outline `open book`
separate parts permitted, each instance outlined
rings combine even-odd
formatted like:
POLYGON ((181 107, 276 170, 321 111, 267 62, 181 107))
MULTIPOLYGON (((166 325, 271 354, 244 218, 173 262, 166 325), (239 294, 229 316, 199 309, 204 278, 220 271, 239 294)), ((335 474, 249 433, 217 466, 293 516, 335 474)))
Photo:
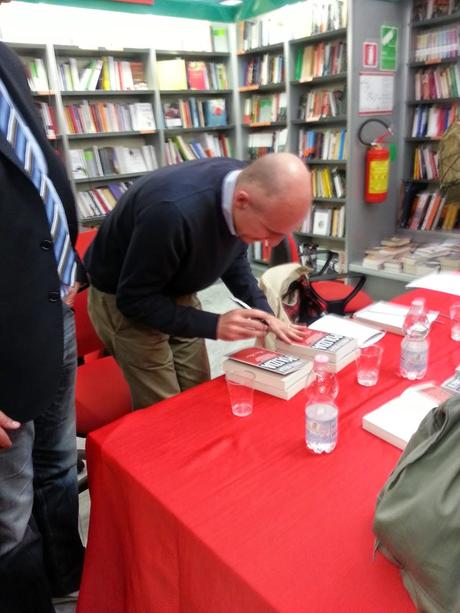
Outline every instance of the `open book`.
POLYGON ((452 396, 449 392, 431 383, 426 383, 407 388, 403 393, 371 412, 363 416, 362 427, 366 430, 401 449, 405 448, 409 440, 418 428, 421 422, 428 412, 452 396))

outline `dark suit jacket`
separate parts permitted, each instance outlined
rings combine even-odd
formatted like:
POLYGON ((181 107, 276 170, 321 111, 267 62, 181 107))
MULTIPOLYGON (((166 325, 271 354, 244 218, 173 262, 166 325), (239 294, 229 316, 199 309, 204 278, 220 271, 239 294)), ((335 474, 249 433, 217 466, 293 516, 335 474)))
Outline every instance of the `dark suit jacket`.
MULTIPOLYGON (((0 134, 0 409, 13 418, 23 421, 33 419, 52 403, 59 383, 63 360, 63 337, 62 304, 60 298, 60 284, 44 205, 37 190, 23 171, 4 135, 0 134)), ((78 226, 73 195, 62 164, 48 142, 33 102, 22 65, 17 55, 0 42, 0 75, 14 103, 34 135, 44 154, 48 167, 48 175, 53 182, 65 208, 72 242, 75 244, 78 226)))

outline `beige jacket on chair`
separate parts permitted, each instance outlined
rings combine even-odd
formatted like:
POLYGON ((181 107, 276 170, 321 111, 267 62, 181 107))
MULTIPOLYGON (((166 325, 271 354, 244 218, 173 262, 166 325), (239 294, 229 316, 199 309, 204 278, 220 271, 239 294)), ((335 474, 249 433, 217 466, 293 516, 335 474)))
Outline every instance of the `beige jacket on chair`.
MULTIPOLYGON (((303 275, 309 276, 311 269, 306 267, 298 263, 288 263, 272 267, 266 270, 259 279, 259 286, 266 295, 268 302, 276 317, 285 322, 289 322, 289 319, 283 307, 282 296, 285 295, 291 283, 303 275)), ((275 350, 275 336, 270 332, 265 338, 264 345, 268 350, 275 350)))

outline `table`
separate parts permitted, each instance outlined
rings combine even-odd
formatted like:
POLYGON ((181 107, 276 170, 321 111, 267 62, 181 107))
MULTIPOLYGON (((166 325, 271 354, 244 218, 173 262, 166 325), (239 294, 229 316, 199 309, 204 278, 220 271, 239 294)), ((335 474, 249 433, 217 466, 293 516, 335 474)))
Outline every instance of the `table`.
MULTIPOLYGON (((306 451, 304 440, 304 391, 287 402, 256 391, 254 414, 246 419, 232 416, 222 376, 150 408, 129 415, 91 434, 87 444, 91 499, 90 529, 78 613, 195 613, 253 613, 277 611, 285 613, 401 613, 415 610, 400 580, 398 570, 379 554, 374 561, 372 523, 376 497, 400 455, 400 450, 361 429, 361 416, 400 393, 409 383, 397 375, 401 337, 388 333, 382 341, 385 350, 380 381, 373 389, 357 386, 353 364, 339 373, 339 443, 333 454, 316 456, 306 451)), ((426 379, 441 382, 460 364, 460 344, 450 340, 448 322, 443 318, 431 328, 430 367, 426 379)), ((428 307, 446 313, 456 297, 426 290, 414 290, 395 301, 407 305, 414 296, 426 296, 428 307)))

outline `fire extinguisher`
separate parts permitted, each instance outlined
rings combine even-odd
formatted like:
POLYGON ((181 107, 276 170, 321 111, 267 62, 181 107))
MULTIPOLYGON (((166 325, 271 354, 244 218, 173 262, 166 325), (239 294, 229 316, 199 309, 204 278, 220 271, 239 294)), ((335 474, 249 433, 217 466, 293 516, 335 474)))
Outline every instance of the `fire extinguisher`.
POLYGON ((390 163, 390 155, 389 148, 382 142, 387 135, 392 134, 390 126, 380 119, 369 119, 362 124, 358 133, 358 139, 367 149, 365 157, 365 174, 364 197, 365 202, 370 203, 379 203, 386 200, 388 191, 390 163), (363 128, 371 122, 379 123, 385 128, 385 132, 370 143, 363 140, 362 135, 363 128))

